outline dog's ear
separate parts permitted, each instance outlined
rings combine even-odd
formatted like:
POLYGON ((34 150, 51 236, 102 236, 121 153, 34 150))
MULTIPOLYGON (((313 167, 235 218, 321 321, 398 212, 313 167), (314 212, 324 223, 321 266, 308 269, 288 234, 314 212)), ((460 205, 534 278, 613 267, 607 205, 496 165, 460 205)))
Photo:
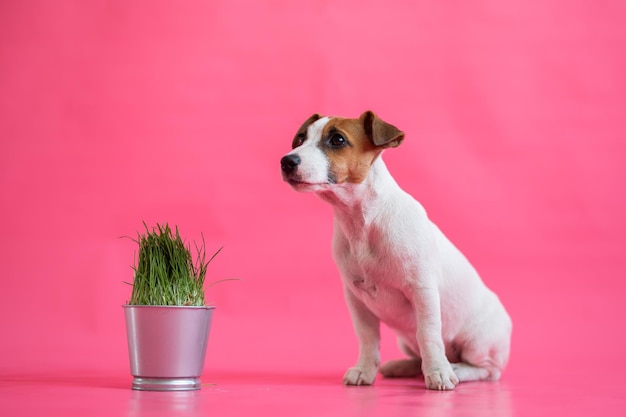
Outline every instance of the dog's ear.
POLYGON ((368 110, 361 115, 360 119, 363 124, 366 133, 375 146, 383 148, 396 147, 400 145, 404 139, 404 132, 401 131, 394 126, 385 122, 376 116, 373 112, 368 110))
POLYGON ((322 116, 316 113, 309 117, 301 126, 298 130, 292 142, 292 148, 295 148, 299 146, 307 139, 306 136, 307 130, 310 125, 321 118, 322 116))

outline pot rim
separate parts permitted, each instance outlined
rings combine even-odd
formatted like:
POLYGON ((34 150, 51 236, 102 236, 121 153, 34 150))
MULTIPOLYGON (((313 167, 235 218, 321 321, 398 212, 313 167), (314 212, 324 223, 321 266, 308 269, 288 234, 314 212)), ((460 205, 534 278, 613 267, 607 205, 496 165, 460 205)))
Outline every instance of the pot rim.
POLYGON ((217 307, 215 306, 188 306, 166 305, 139 305, 123 304, 122 307, 125 308, 153 308, 176 309, 214 309, 217 307))

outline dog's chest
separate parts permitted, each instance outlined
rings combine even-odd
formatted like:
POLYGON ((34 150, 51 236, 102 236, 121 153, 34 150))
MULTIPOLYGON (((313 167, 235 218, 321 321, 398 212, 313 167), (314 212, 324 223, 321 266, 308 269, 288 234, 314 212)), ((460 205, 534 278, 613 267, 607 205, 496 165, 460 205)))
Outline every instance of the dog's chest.
POLYGON ((410 315, 412 310, 411 304, 401 289, 405 280, 403 276, 404 267, 401 254, 390 249, 388 239, 385 235, 374 229, 363 235, 349 238, 344 235, 336 236, 334 252, 335 260, 341 271, 341 275, 348 289, 382 320, 392 327, 403 327, 394 321, 410 315))
POLYGON ((367 241, 360 241, 358 242, 353 242, 349 245, 349 249, 344 252, 342 261, 344 269, 347 273, 345 277, 348 281, 347 283, 358 293, 362 293, 368 297, 374 299, 378 298, 382 292, 393 287, 398 280, 397 274, 398 270, 395 261, 388 256, 384 256, 381 250, 378 246, 367 241))

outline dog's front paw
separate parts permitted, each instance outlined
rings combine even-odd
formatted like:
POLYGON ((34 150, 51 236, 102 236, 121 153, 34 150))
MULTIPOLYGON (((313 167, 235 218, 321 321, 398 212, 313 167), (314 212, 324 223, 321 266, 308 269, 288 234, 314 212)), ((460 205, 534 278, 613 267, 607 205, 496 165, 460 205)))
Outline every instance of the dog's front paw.
POLYGON ((348 369, 343 378, 343 385, 371 385, 374 381, 376 376, 377 368, 368 368, 357 366, 348 369))
POLYGON ((424 372, 425 380, 427 388, 433 390, 453 390, 459 382, 459 379, 449 364, 435 368, 427 372, 424 372))

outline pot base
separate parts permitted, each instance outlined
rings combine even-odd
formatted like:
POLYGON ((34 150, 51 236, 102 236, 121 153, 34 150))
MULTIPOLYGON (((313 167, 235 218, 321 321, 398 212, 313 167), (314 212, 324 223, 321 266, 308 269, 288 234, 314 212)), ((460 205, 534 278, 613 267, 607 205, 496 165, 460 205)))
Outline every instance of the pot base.
POLYGON ((199 390, 201 387, 201 383, 200 378, 195 377, 179 378, 148 378, 135 376, 133 380, 132 387, 133 390, 153 391, 176 391, 199 390))

